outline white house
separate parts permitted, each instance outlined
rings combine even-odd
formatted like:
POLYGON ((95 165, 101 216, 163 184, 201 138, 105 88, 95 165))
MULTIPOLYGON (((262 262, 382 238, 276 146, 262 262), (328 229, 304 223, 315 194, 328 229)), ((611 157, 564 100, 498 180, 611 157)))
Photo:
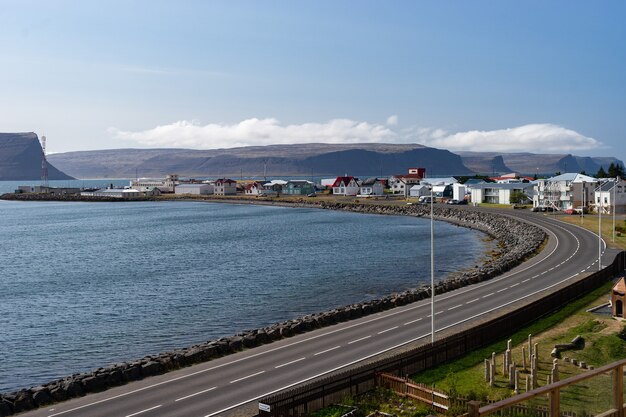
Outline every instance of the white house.
POLYGON ((452 185, 453 193, 453 199, 460 201, 465 199, 466 192, 466 188, 463 184, 456 183, 452 185))
POLYGON ((144 192, 135 189, 127 188, 107 188, 93 191, 89 191, 81 192, 81 196, 113 198, 124 199, 136 198, 145 195, 144 192))
POLYGON ((626 181, 622 180, 611 179, 611 180, 605 182, 597 187, 594 193, 594 204, 596 213, 600 209, 602 210, 602 214, 613 214, 613 206, 615 203, 615 214, 622 214, 626 213, 626 181))
POLYGON ((515 192, 522 192, 530 199, 528 195, 532 190, 533 184, 527 183, 488 183, 484 184, 473 186, 471 190, 471 203, 479 203, 500 204, 507 205, 512 204, 511 199, 511 195, 515 192))
POLYGON ((597 180, 596 178, 577 173, 568 173, 545 179, 538 179, 534 188, 533 207, 551 207, 560 210, 570 209, 585 206, 589 206, 594 197, 593 192, 596 186, 597 180))
POLYGON ((368 196, 382 196, 384 193, 384 186, 382 182, 376 178, 369 178, 364 181, 360 184, 359 191, 359 195, 368 196))
POLYGON ((396 194, 402 194, 406 196, 407 194, 406 193, 409 187, 408 186, 406 180, 399 176, 393 176, 389 178, 389 189, 391 193, 396 194))
POLYGON ((335 181, 332 185, 333 193, 334 195, 338 195, 355 196, 359 193, 358 179, 354 177, 350 176, 345 176, 341 177, 337 177, 335 181))
POLYGON ((255 182, 250 183, 245 186, 244 191, 245 195, 250 196, 255 196, 262 195, 264 190, 265 190, 264 185, 260 183, 255 181, 255 182))
POLYGON ((214 195, 236 195, 236 181, 229 179, 223 178, 215 181, 214 184, 214 195))
POLYGON ((412 197, 419 197, 426 196, 430 195, 430 187, 426 185, 421 184, 419 185, 414 185, 410 188, 409 192, 409 196, 412 197))
POLYGON ((179 176, 176 174, 168 174, 165 179, 152 179, 142 178, 130 181, 130 187, 139 191, 147 191, 152 189, 156 187, 162 192, 167 193, 175 193, 175 188, 179 181, 179 176))
POLYGON ((180 184, 176 185, 175 190, 175 194, 179 195, 180 194, 203 195, 208 195, 213 194, 214 187, 212 184, 200 183, 190 183, 188 184, 180 184))

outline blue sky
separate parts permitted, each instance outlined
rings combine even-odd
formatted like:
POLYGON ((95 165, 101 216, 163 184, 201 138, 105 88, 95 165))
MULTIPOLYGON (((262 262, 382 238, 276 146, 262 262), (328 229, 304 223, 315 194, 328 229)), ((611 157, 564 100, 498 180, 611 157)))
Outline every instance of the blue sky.
POLYGON ((622 1, 273 1, 56 1, 0 0, 0 131, 33 131, 46 134, 52 152, 125 147, 176 147, 207 148, 276 143, 327 142, 361 142, 419 143, 456 150, 552 152, 625 158, 626 71, 626 3, 622 1))

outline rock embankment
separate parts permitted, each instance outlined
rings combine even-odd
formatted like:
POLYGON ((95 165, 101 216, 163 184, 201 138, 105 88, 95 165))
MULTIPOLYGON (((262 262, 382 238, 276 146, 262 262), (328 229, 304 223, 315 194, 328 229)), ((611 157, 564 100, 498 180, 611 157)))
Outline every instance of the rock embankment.
MULTIPOLYGON (((0 416, 5 416, 105 389, 209 360, 308 331, 390 309, 430 297, 430 287, 422 287, 376 299, 294 319, 262 328, 242 332, 232 336, 158 354, 131 361, 115 364, 86 373, 76 374, 39 386, 0 395, 0 416)), ((439 294, 492 278, 509 270, 537 252, 546 238, 546 234, 539 228, 499 214, 478 210, 436 206, 434 212, 437 219, 483 231, 499 241, 499 249, 497 254, 474 269, 454 274, 444 281, 437 284, 435 290, 439 294)), ((429 206, 391 206, 303 200, 287 205, 375 214, 424 217, 430 215, 429 206)))

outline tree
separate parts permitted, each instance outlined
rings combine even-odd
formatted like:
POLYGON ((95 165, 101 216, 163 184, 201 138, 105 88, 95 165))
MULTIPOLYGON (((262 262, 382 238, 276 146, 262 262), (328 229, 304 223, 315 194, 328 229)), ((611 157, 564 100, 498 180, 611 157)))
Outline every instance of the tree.
POLYGON ((625 174, 624 170, 624 166, 622 164, 612 163, 611 163, 608 169, 608 177, 612 178, 621 177, 619 178, 624 178, 625 174))
POLYGON ((596 174, 596 178, 607 178, 607 174, 602 165, 596 174))
POLYGON ((582 175, 588 175, 585 170, 583 170, 579 173, 582 175))
POLYGON ((529 198, 521 191, 519 190, 515 190, 511 192, 510 198, 510 202, 513 204, 521 204, 525 202, 529 198))

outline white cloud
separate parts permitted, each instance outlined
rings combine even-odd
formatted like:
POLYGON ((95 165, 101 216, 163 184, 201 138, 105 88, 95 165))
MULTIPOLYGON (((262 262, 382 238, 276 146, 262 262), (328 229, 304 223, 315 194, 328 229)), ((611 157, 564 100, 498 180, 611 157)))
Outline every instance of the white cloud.
POLYGON ((424 145, 458 151, 522 152, 549 153, 560 153, 599 148, 603 144, 597 140, 583 135, 575 131, 553 124, 529 124, 518 127, 488 131, 469 131, 450 134, 440 129, 435 129, 418 135, 424 145))
POLYGON ((133 141, 146 146, 163 147, 179 147, 204 149, 237 147, 242 146, 280 144, 305 143, 357 143, 394 141, 397 136, 395 132, 382 125, 343 119, 336 119, 323 123, 310 123, 287 125, 281 125, 278 120, 271 118, 263 119, 251 118, 232 125, 224 124, 212 124, 202 125, 195 121, 179 121, 168 125, 158 126, 152 129, 137 132, 123 131, 116 128, 109 128, 108 132, 118 139, 133 141))
POLYGON ((109 128, 108 132, 117 139, 131 141, 148 147, 174 147, 204 149, 224 148, 278 144, 319 143, 418 143, 428 146, 457 151, 563 153, 597 148, 602 146, 601 142, 572 130, 554 124, 530 124, 512 128, 488 131, 471 131, 451 133, 439 128, 414 127, 398 130, 393 129, 398 120, 396 115, 387 118, 387 125, 374 124, 346 119, 334 119, 324 123, 310 123, 283 125, 274 118, 259 119, 255 118, 247 119, 235 124, 224 124, 214 123, 203 125, 196 121, 180 121, 142 131, 125 131, 115 128, 109 128))

